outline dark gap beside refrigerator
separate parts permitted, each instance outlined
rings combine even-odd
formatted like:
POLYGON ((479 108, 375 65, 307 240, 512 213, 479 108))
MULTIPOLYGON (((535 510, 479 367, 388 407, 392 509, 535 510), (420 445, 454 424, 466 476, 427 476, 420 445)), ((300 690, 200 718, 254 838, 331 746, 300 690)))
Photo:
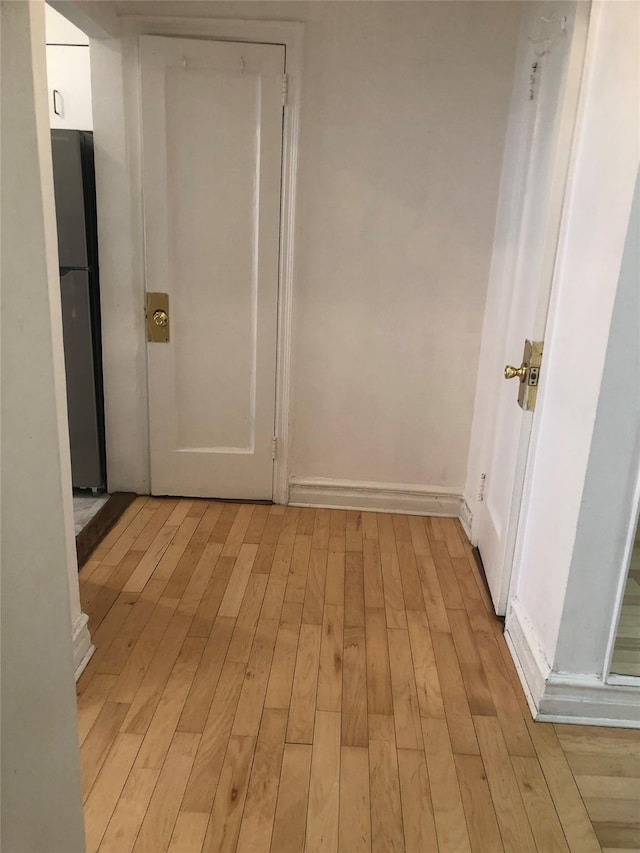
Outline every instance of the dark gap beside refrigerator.
POLYGON ((51 133, 60 271, 60 280, 72 475, 74 494, 100 494, 106 490, 106 471, 101 329, 93 135, 90 131, 53 129, 51 133))

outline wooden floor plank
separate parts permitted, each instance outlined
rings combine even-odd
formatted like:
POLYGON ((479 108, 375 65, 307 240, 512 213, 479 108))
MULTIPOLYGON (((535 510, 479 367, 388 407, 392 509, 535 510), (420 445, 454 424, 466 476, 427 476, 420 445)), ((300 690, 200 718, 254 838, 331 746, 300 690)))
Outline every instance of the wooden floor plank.
POLYGON ((465 610, 452 610, 448 615, 453 640, 461 670, 470 708, 472 715, 489 716, 496 716, 496 710, 485 673, 476 646, 476 642, 471 630, 465 610))
POLYGON ((260 544, 263 536, 266 525, 269 519, 269 511, 270 507, 267 505, 257 505, 252 507, 252 511, 249 524, 244 535, 243 541, 250 544, 260 544))
MULTIPOLYGON (((219 609, 218 615, 231 618, 237 618, 253 566, 258 546, 253 544, 240 544, 235 564, 219 609)), ((221 556, 236 556, 235 554, 226 553, 224 548, 221 556)))
POLYGON ((335 548, 336 542, 332 539, 330 542, 330 549, 328 555, 326 580, 325 591, 325 604, 330 604, 344 607, 345 564, 345 555, 344 548, 340 551, 331 550, 332 544, 335 548))
POLYGON ((302 623, 321 625, 323 620, 323 611, 328 552, 324 549, 311 548, 306 588, 302 618, 302 623))
POLYGON ((437 852, 438 848, 425 755, 423 750, 408 750, 398 748, 398 760, 405 844, 406 851, 413 851, 422 853, 437 852))
POLYGON ((249 657, 268 582, 268 576, 263 574, 252 574, 249 578, 225 659, 240 662, 248 662, 249 657))
POLYGON ((512 757, 511 762, 518 782, 519 790, 527 812, 533 836, 538 850, 550 851, 548 853, 568 853, 568 847, 539 763, 536 758, 518 757, 512 757))
POLYGON ((393 698, 389 657, 389 650, 385 614, 384 610, 380 608, 366 607, 366 653, 367 669, 366 676, 368 713, 389 715, 393 713, 393 698))
POLYGON ((364 580, 363 557, 361 552, 347 550, 345 560, 345 591, 344 618, 346 627, 364 627, 365 622, 364 613, 365 606, 364 599, 364 580))
POLYGON ((245 665, 234 662, 226 662, 220 676, 188 782, 182 806, 182 810, 209 813, 213 802, 244 679, 245 665))
POLYGON ((417 567, 420 578, 425 608, 431 630, 442 632, 449 632, 450 628, 445 604, 432 555, 430 553, 417 555, 417 567))
POLYGON ((445 714, 440 684, 436 667, 432 641, 425 612, 409 611, 407 615, 409 633, 419 708, 421 717, 438 718, 444 718, 445 714))
POLYGON ((296 662, 300 629, 300 622, 285 622, 280 624, 278 631, 265 700, 265 708, 275 708, 288 709, 291 701, 291 695, 296 662))
POLYGON ((85 823, 85 843, 87 853, 92 853, 97 850, 110 820, 139 749, 142 741, 142 735, 121 733, 117 736, 88 797, 84 807, 85 823))
POLYGON ((99 849, 99 853, 129 853, 133 848, 158 779, 158 771, 134 768, 129 775, 108 826, 99 849))
POLYGON ((457 754, 478 754, 479 750, 464 684, 451 634, 446 633, 432 632, 432 640, 437 670, 441 688, 446 717, 448 722, 453 752, 457 754))
POLYGON ((338 848, 341 853, 371 853, 371 829, 369 771, 369 755, 368 748, 342 746, 341 751, 339 826, 339 837, 338 848))
POLYGON ((345 627, 344 632, 343 670, 342 691, 342 744, 346 746, 366 746, 368 741, 367 714, 366 653, 365 628, 356 627, 345 627))
POLYGON ((206 645, 181 715, 178 727, 179 731, 198 733, 203 731, 209 712, 210 707, 223 666, 235 623, 231 618, 219 616, 216 620, 211 634, 206 645))
POLYGON ((364 593, 365 607, 370 608, 384 608, 384 590, 382 574, 380 554, 377 539, 371 538, 365 538, 363 541, 363 562, 364 584, 364 593))
POLYGON ((372 852, 377 853, 404 853, 404 834, 394 721, 392 716, 371 714, 368 721, 369 737, 369 757, 372 852))
POLYGON ((231 735, 227 749, 218 786, 216 791, 202 853, 233 853, 236 848, 252 765, 256 739, 252 736, 231 735))
POLYGON ((147 730, 169 677, 183 645, 191 620, 189 616, 174 615, 162 639, 158 645, 156 653, 132 701, 126 718, 123 724, 123 730, 132 733, 144 734, 147 730))
POLYGON ((345 548, 347 552, 351 551, 356 552, 362 552, 362 513, 358 511, 348 511, 346 515, 345 538, 345 548))
POLYGON ((502 734, 499 722, 495 717, 475 717, 474 722, 489 786, 504 844, 507 849, 521 851, 525 853, 535 853, 536 847, 531 831, 510 758, 502 734))
POLYGON ((285 595, 285 600, 291 602, 304 602, 308 569, 311 549, 311 536, 304 534, 296 534, 289 566, 287 587, 285 595))
POLYGON ((77 709, 78 725, 78 736, 80 745, 83 744, 96 719, 114 686, 117 676, 96 673, 78 699, 77 709))
POLYGON ((168 848, 186 785, 200 739, 200 735, 183 732, 179 732, 175 735, 153 793, 133 849, 135 853, 147 853, 152 850, 163 851, 168 848))
POLYGON ((321 710, 332 711, 340 711, 342 699, 343 655, 344 610, 341 606, 327 604, 323 610, 322 635, 321 640, 316 707, 321 710))
POLYGON ((259 853, 259 851, 269 851, 275 813, 287 722, 287 711, 280 709, 265 709, 261 723, 239 835, 237 849, 238 853, 259 853))
POLYGON ((338 827, 340 776, 340 712, 318 710, 316 714, 313 743, 308 806, 305 850, 311 853, 329 853, 338 849, 338 827))
POLYGON ((386 621, 388 628, 406 629, 407 623, 404 598, 397 555, 395 551, 391 553, 381 551, 381 567, 383 579, 386 621))
POLYGON ((108 701, 103 705, 80 750, 80 760, 83 798, 86 802, 88 796, 108 753, 112 746, 129 709, 127 704, 108 701))
POLYGON ((160 770, 172 741, 193 679, 204 650, 205 641, 201 638, 186 638, 177 660, 148 727, 136 760, 136 767, 145 767, 151 769, 160 770))
POLYGON ((570 849, 572 853, 598 853, 600 846, 577 786, 553 726, 549 724, 537 724, 528 720, 528 728, 552 798, 570 849))
POLYGON ((446 720, 422 719, 424 744, 437 838, 440 850, 471 851, 469 832, 466 824, 460 788, 456 772, 456 768, 446 720))
POLYGON ((398 748, 414 750, 419 750, 423 748, 421 724, 409 637, 408 632, 394 629, 390 629, 387 634, 388 638, 389 654, 393 699, 393 708, 396 730, 396 741, 398 748))
POLYGON ((312 539, 312 548, 328 550, 330 533, 330 510, 326 509, 316 509, 312 539))
POLYGON ((495 851, 499 853, 504 850, 482 760, 479 756, 471 755, 456 755, 454 757, 471 847, 473 853, 484 853, 484 851, 495 851))
POLYGON ((179 812, 172 836, 170 845, 168 849, 168 853, 200 853, 203 845, 208 823, 209 816, 206 814, 185 812, 179 812))
MULTIPOLYGON (((257 737, 264 704, 278 628, 278 622, 274 620, 268 620, 260 619, 244 676, 244 681, 232 730, 232 734, 257 737)), ((311 626, 319 630, 319 626, 311 626)))
POLYGON ((271 844, 271 853, 299 853, 304 846, 312 749, 311 745, 292 743, 286 743, 284 751, 278 793, 275 818, 271 844))
POLYGON ((179 601, 162 597, 155 606, 147 623, 144 627, 125 663, 110 695, 110 700, 117 702, 131 703, 135 696, 156 653, 161 641, 177 607, 179 601))
POLYGON ((287 743, 312 743, 314 727, 318 677, 322 631, 320 625, 301 625, 291 699, 287 735, 287 743))

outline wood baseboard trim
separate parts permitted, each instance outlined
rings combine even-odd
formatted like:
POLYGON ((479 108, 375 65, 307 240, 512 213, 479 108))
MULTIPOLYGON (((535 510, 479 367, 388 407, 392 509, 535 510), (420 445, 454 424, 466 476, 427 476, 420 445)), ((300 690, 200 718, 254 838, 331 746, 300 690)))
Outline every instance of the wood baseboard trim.
POLYGON ((79 571, 89 558, 92 552, 115 524, 127 508, 137 496, 136 493, 118 492, 110 495, 109 499, 76 537, 76 547, 78 566, 79 571))
POLYGON ((462 496, 456 489, 439 489, 435 487, 425 487, 409 484, 391 484, 372 482, 348 481, 319 478, 312 479, 292 478, 289 488, 289 504, 296 506, 371 511, 381 511, 402 514, 459 517, 462 496))

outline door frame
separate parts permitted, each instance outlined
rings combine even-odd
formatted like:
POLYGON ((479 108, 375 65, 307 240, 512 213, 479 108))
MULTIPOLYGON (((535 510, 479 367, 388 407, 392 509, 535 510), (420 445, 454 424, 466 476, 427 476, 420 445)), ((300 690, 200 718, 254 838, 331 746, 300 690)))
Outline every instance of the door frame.
POLYGON ((624 553, 621 563, 609 635, 606 648, 602 679, 606 684, 640 687, 640 676, 616 674, 611 671, 615 644, 622 612, 626 586, 637 532, 640 532, 640 459, 638 459, 632 500, 629 513, 628 528, 624 548, 624 553))
MULTIPOLYGON (((290 412, 292 406, 293 295, 294 285, 295 234, 299 145, 300 108, 302 84, 302 57, 304 24, 298 22, 175 17, 169 16, 129 16, 122 19, 121 32, 123 47, 124 78, 129 84, 129 96, 125 91, 126 131, 130 151, 135 153, 130 162, 131 186, 135 191, 131 202, 135 210, 136 233, 134 239, 139 251, 138 262, 143 291, 145 286, 142 184, 142 151, 139 35, 192 37, 205 40, 285 45, 286 103, 283 120, 280 225, 276 354, 275 416, 274 431, 277 447, 273 470, 273 503, 287 504, 289 498, 290 412)), ((150 473, 148 376, 145 356, 145 400, 147 420, 148 469, 150 473)), ((146 333, 142 311, 138 327, 146 345, 146 333)))
MULTIPOLYGON (((516 268, 524 203, 514 202, 512 191, 513 180, 526 173, 528 164, 523 162, 521 151, 508 151, 505 145, 504 169, 501 175, 496 223, 500 224, 499 216, 507 214, 500 233, 496 227, 493 251, 504 235, 515 236, 515 243, 495 270, 492 260, 478 361, 478 370, 466 481, 461 510, 460 520, 472 544, 478 546, 480 523, 480 505, 484 499, 485 480, 493 443, 493 429, 497 398, 496 390, 502 380, 495 371, 494 358, 493 338, 496 330, 509 315, 512 302, 510 287, 516 268), (487 382, 492 379, 490 396, 486 392, 487 382)), ((559 126, 557 148, 554 158, 555 173, 549 191, 549 199, 555 199, 553 215, 556 238, 553 256, 549 258, 548 291, 543 299, 543 285, 539 289, 538 312, 546 299, 545 327, 548 331, 553 309, 551 300, 574 138, 583 74, 591 6, 591 1, 577 4, 573 35, 568 61, 563 108, 559 126)), ((527 512, 529 479, 534 466, 538 419, 534 411, 528 415, 530 423, 523 419, 518 440, 518 449, 507 534, 506 563, 510 561, 509 578, 503 581, 505 592, 504 608, 497 608, 501 616, 508 611, 516 577, 518 541, 522 518, 527 512)), ((512 114, 509 124, 507 143, 511 137, 516 145, 519 138, 512 114)), ((544 404, 544 362, 543 374, 538 392, 537 409, 544 404)), ((512 105, 521 82, 517 75, 519 55, 516 62, 512 105)), ((513 358, 519 358, 521 352, 515 352, 513 358)))

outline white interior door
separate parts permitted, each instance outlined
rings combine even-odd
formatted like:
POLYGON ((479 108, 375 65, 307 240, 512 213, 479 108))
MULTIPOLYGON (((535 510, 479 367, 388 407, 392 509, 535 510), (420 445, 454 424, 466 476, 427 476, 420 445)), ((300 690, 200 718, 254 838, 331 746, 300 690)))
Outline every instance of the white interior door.
POLYGON ((283 90, 285 54, 283 46, 144 36, 140 39, 146 292, 165 292, 169 301, 169 342, 148 344, 151 480, 151 493, 246 499, 272 499, 272 440, 274 428, 283 90))
MULTIPOLYGON (((474 529, 496 612, 502 615, 506 609, 533 412, 525 412, 517 405, 518 380, 504 381, 504 365, 521 365, 525 339, 543 341, 580 79, 590 4, 563 2, 525 3, 505 154, 480 362, 475 420, 482 428, 478 488, 482 495, 474 513, 474 529)), ((544 383, 544 356, 540 381, 544 383)))

